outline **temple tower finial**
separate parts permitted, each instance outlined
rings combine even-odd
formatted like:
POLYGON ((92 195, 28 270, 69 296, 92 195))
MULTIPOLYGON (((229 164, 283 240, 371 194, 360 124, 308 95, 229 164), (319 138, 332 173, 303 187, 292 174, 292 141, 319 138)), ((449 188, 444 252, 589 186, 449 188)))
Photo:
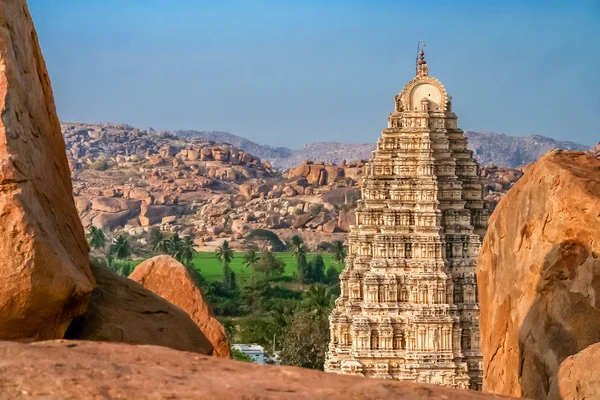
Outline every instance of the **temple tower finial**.
MULTIPOLYGON (((420 75, 419 71, 421 70, 423 66, 427 64, 424 57, 424 52, 423 48, 427 45, 424 41, 418 41, 417 48, 417 54, 415 62, 416 74, 418 76, 420 75)), ((426 66, 425 69, 427 68, 426 66)))

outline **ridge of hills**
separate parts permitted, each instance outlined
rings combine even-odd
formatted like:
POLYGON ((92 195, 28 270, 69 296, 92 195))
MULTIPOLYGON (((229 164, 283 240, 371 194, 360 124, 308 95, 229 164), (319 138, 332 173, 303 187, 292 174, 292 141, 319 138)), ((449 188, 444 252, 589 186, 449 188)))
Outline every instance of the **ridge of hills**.
MULTIPOLYGON (((173 135, 186 138, 200 138, 227 143, 252 154, 259 158, 268 160, 276 167, 282 169, 290 169, 305 160, 320 161, 339 164, 344 160, 352 160, 369 159, 373 150, 378 136, 374 136, 372 143, 317 142, 305 144, 301 149, 295 150, 283 147, 277 147, 262 145, 231 133, 215 131, 202 131, 187 130, 183 131, 171 131, 173 135)), ((480 132, 466 131, 465 134, 469 141, 469 145, 479 163, 483 165, 494 164, 499 166, 513 168, 536 161, 540 157, 549 151, 554 149, 587 151, 589 146, 568 141, 561 141, 539 135, 521 137, 492 132, 480 132)))

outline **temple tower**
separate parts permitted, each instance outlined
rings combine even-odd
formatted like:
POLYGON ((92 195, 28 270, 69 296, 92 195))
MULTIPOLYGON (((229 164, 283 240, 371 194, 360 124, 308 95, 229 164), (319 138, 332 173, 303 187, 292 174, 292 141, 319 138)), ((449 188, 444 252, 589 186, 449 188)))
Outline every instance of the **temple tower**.
POLYGON ((477 255, 486 229, 489 212, 482 199, 483 192, 476 162, 461 129, 457 128, 457 117, 452 111, 452 101, 441 82, 428 75, 428 66, 421 50, 415 76, 396 97, 394 109, 372 155, 361 188, 362 196, 356 211, 356 226, 351 227, 346 267, 340 275, 341 293, 330 316, 331 339, 325 367, 328 372, 438 384, 461 388, 482 389, 482 364, 478 319, 479 311, 475 274, 477 255))

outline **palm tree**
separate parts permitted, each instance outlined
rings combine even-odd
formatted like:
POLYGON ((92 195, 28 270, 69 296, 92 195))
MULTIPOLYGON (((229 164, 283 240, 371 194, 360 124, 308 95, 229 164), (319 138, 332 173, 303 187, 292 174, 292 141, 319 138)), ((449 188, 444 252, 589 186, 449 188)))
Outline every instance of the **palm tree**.
POLYGON ((169 238, 168 249, 168 254, 174 258, 178 260, 180 260, 180 254, 182 245, 182 241, 179 235, 178 234, 174 234, 169 238))
POLYGON ((290 243, 292 248, 292 253, 293 257, 297 260, 304 255, 306 255, 306 248, 304 244, 303 240, 300 236, 296 235, 294 236, 293 236, 290 243))
POLYGON ((160 243, 164 240, 164 236, 163 234, 158 227, 155 227, 150 230, 148 237, 148 243, 155 252, 159 247, 160 243))
POLYGON ((220 245, 216 254, 217 258, 222 262, 223 266, 223 284, 227 290, 233 290, 235 286, 235 278, 234 274, 229 265, 234 256, 234 251, 229 245, 229 241, 225 240, 220 245))
POLYGON ((119 259, 125 259, 131 257, 131 246, 127 238, 123 235, 119 235, 114 241, 111 247, 111 252, 119 259))
POLYGON ((171 254, 170 249, 171 244, 170 237, 165 237, 161 235, 161 239, 154 244, 153 248, 154 252, 163 254, 167 254, 169 255, 171 254))
POLYGON ((321 315, 327 312, 331 309, 332 304, 333 294, 327 286, 319 284, 315 284, 309 288, 304 297, 304 301, 308 308, 312 309, 314 313, 321 315))
POLYGON ((194 240, 191 236, 185 236, 181 242, 178 254, 180 258, 178 260, 185 265, 190 266, 192 262, 194 256, 197 252, 195 248, 196 246, 194 240))
POLYGON ((248 249, 244 256, 244 264, 245 268, 254 268, 255 265, 259 262, 260 258, 258 254, 255 249, 251 248, 249 249, 248 249))
POLYGON ((87 234, 90 246, 95 249, 104 249, 106 245, 106 237, 104 231, 94 226, 92 226, 87 234))
POLYGON ((219 260, 225 265, 225 264, 229 265, 234 256, 234 252, 233 249, 229 246, 229 242, 225 239, 219 247, 216 255, 219 260))
POLYGON ((333 242, 333 246, 332 250, 334 259, 338 264, 343 263, 347 255, 346 247, 343 242, 338 240, 333 242))
POLYGON ((306 258, 307 250, 302 238, 298 235, 291 237, 290 246, 292 250, 292 255, 296 260, 297 276, 301 282, 305 282, 307 277, 307 262, 306 258))

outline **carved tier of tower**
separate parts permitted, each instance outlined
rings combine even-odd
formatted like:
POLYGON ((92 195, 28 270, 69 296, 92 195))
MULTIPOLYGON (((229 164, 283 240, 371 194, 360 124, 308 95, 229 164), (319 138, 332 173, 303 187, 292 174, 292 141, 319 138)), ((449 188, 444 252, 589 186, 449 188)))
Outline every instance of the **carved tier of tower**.
POLYGON ((351 227, 346 267, 340 275, 341 294, 330 317, 331 338, 325 369, 331 372, 440 384, 461 388, 481 389, 482 371, 478 318, 479 312, 475 274, 476 260, 489 215, 482 199, 482 184, 478 174, 478 167, 461 129, 457 129, 457 117, 452 111, 451 99, 441 83, 428 75, 428 68, 422 51, 416 75, 396 97, 395 106, 370 161, 361 187, 362 195, 356 211, 356 226, 351 227))

